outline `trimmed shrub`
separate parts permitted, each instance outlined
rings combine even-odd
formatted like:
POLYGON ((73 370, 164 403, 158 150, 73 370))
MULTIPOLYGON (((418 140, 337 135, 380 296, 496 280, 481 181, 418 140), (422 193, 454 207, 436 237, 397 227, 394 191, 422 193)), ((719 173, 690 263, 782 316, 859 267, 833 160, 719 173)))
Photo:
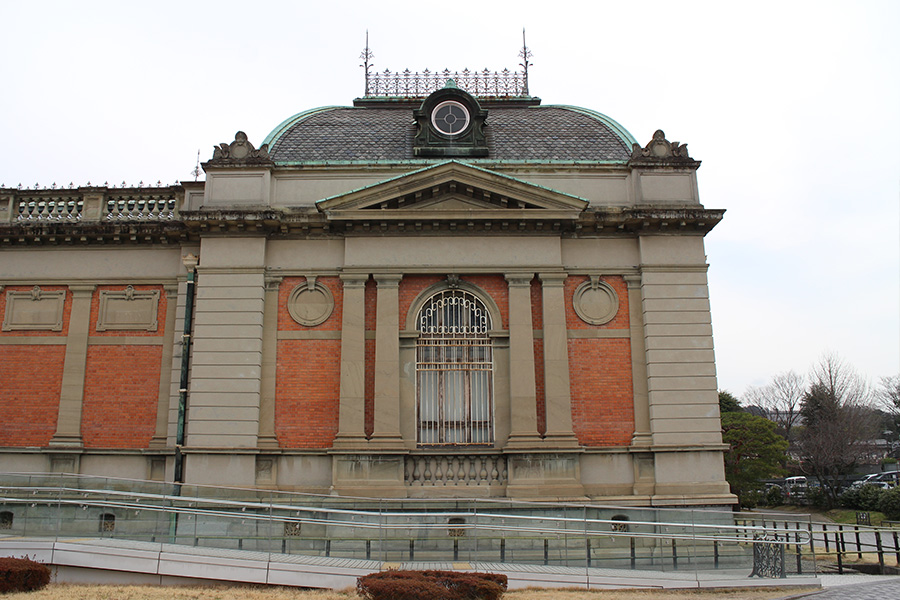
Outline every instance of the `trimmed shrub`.
POLYGON ((784 502, 784 496, 782 488, 778 485, 774 485, 767 490, 765 496, 765 504, 768 506, 781 506, 784 502))
POLYGON ((16 558, 2 557, 0 561, 0 593, 28 591, 38 590, 46 586, 50 582, 51 572, 47 566, 27 558, 16 558))
POLYGON ((900 487, 895 487, 884 491, 879 500, 878 506, 878 510, 884 514, 886 519, 891 520, 900 520, 900 487))
POLYGON ((360 577, 357 581, 357 593, 368 600, 497 600, 507 590, 507 576, 501 574, 446 571, 383 571, 360 577))
POLYGON ((838 499, 841 507, 851 509, 860 509, 860 489, 855 487, 851 487, 844 490, 840 495, 838 499))
POLYGON ((760 503, 761 497, 761 492, 754 490, 749 490, 739 495, 739 503, 741 507, 751 509, 756 507, 760 503))
POLYGON ((815 508, 823 509, 824 508, 830 508, 830 499, 823 488, 819 486, 810 486, 807 492, 807 504, 815 508))
POLYGON ((886 491, 884 488, 872 485, 863 485, 859 491, 859 509, 867 511, 878 511, 879 501, 886 491))

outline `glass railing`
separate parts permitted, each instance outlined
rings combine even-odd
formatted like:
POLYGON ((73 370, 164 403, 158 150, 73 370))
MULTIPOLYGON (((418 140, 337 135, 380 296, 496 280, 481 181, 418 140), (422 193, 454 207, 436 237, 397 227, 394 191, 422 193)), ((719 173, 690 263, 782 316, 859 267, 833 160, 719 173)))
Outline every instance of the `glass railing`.
POLYGON ((814 549, 810 542, 811 523, 807 515, 742 513, 696 509, 619 507, 590 504, 533 502, 489 499, 380 499, 328 496, 255 489, 227 488, 72 475, 0 474, 0 535, 56 539, 108 539, 135 544, 148 543, 269 553, 269 560, 282 560, 274 555, 343 558, 398 563, 403 562, 509 564, 683 574, 710 579, 761 574, 760 561, 776 562, 779 576, 815 575, 814 549))

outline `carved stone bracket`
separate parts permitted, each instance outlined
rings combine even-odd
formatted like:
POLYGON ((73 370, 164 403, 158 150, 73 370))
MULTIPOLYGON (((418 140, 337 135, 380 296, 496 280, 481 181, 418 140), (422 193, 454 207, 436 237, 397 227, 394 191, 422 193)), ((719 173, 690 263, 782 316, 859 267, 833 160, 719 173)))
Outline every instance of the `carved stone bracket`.
POLYGON ((263 144, 258 150, 249 142, 246 134, 242 131, 238 131, 235 135, 234 141, 230 143, 222 143, 215 147, 212 159, 206 164, 219 165, 238 165, 247 164, 252 165, 263 164, 267 165, 273 163, 268 153, 268 148, 267 144, 263 144))
POLYGON ((676 141, 672 143, 666 139, 665 134, 662 130, 657 130, 648 144, 643 148, 638 144, 633 144, 632 153, 630 164, 644 164, 653 165, 667 163, 673 163, 685 166, 699 166, 700 162, 691 158, 688 153, 687 145, 676 141))

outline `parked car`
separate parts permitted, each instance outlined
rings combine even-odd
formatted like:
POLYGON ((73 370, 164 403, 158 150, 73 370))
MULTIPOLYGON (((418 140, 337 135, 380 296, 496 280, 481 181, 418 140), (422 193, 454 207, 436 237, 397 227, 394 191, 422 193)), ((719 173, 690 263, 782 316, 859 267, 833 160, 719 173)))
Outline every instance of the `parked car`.
POLYGON ((784 480, 784 485, 785 495, 788 499, 797 500, 805 500, 809 488, 808 479, 804 476, 796 476, 794 477, 789 477, 784 480))
POLYGON ((894 487, 900 484, 900 474, 896 471, 889 471, 887 472, 870 474, 854 482, 850 488, 857 489, 865 485, 875 485, 879 487, 888 488, 894 487))

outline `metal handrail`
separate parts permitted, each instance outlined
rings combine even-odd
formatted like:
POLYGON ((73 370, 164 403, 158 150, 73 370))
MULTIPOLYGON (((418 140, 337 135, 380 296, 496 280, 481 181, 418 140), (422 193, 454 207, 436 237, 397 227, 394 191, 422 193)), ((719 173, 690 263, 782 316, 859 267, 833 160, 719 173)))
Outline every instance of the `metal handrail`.
MULTIPOLYGON (((564 524, 585 525, 577 529, 562 527, 540 527, 505 523, 501 526, 483 522, 453 524, 455 529, 478 530, 497 530, 552 535, 598 536, 686 540, 697 539, 705 541, 750 542, 757 536, 766 536, 766 543, 789 545, 810 543, 810 533, 802 529, 757 526, 653 521, 626 521, 629 526, 653 527, 655 531, 590 530, 587 525, 622 525, 623 521, 608 519, 537 516, 487 512, 455 511, 441 511, 424 513, 400 511, 370 511, 355 509, 322 507, 215 499, 81 488, 28 486, 16 487, 5 486, 4 490, 15 489, 33 493, 28 497, 2 497, 0 501, 8 503, 32 503, 37 499, 34 494, 39 491, 54 492, 56 496, 42 498, 57 504, 103 507, 267 521, 276 518, 269 514, 246 513, 246 509, 294 512, 325 513, 375 518, 377 522, 303 518, 298 516, 278 515, 277 520, 281 522, 294 522, 366 529, 371 528, 392 530, 409 529, 409 523, 390 523, 385 518, 439 518, 470 517, 512 520, 527 523, 537 521, 564 524), (98 500, 85 497, 90 494, 137 498, 167 502, 172 502, 172 506, 98 500), (193 503, 231 507, 242 511, 215 510, 190 507, 193 503), (670 528, 688 529, 691 533, 668 532, 661 529, 670 528), (81 494, 82 498, 65 498, 62 493, 81 494), (725 531, 734 535, 718 533, 725 531)), ((447 523, 417 523, 416 527, 422 529, 447 529, 447 523)))

